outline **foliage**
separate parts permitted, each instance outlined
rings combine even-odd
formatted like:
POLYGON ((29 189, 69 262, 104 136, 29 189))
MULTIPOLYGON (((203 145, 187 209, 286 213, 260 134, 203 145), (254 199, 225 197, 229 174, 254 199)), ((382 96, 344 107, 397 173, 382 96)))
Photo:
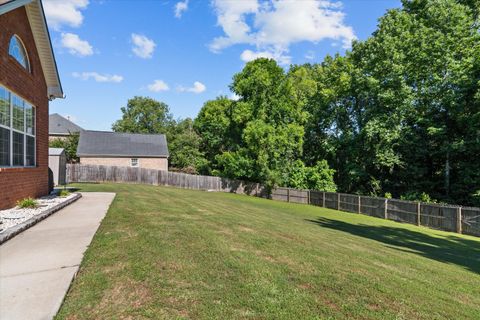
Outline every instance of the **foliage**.
POLYGON ((159 102, 151 98, 137 96, 127 101, 127 106, 121 108, 122 118, 116 121, 112 126, 112 130, 116 132, 144 133, 157 134, 168 134, 171 128, 174 123, 173 117, 170 112, 168 105, 162 102, 159 102))
POLYGON ((70 191, 67 190, 67 189, 63 189, 59 192, 59 196, 62 197, 67 197, 71 194, 70 191))
POLYGON ((65 138, 57 138, 50 141, 49 142, 49 147, 56 148, 63 148, 65 152, 66 155, 66 159, 68 163, 76 163, 80 160, 79 159, 77 155, 77 150, 79 139, 79 133, 71 133, 70 135, 65 138))
POLYGON ((437 203, 437 200, 434 199, 429 195, 424 192, 410 192, 400 197, 402 200, 417 201, 425 203, 437 203))
POLYGON ((207 166, 207 162, 203 154, 199 149, 200 145, 200 138, 197 133, 193 129, 193 121, 189 118, 178 121, 174 128, 174 133, 170 132, 171 138, 168 146, 171 151, 171 155, 169 159, 170 165, 176 169, 187 173, 194 174, 205 171, 207 166))
POLYGON ((16 203, 19 208, 28 208, 33 209, 38 207, 38 204, 36 200, 32 198, 28 197, 30 198, 25 198, 17 201, 17 203, 16 203))
POLYGON ((351 50, 342 55, 328 56, 320 63, 296 65, 284 70, 274 60, 262 58, 247 63, 241 71, 234 75, 230 88, 240 99, 234 100, 222 97, 206 102, 191 126, 175 141, 172 127, 176 125, 164 104, 137 97, 131 100, 127 108, 122 108, 125 118, 115 124, 114 129, 135 128, 139 130, 168 132, 173 162, 178 166, 197 172, 265 183, 269 186, 275 185, 332 188, 330 175, 320 175, 326 184, 315 182, 313 172, 324 172, 322 168, 313 169, 320 163, 328 164, 327 171, 331 168, 335 183, 342 192, 380 196, 387 191, 394 197, 407 196, 422 199, 422 192, 440 201, 471 205, 479 205, 480 159, 480 6, 478 0, 403 0, 401 8, 389 10, 379 20, 377 30, 366 41, 355 41, 351 50), (137 105, 147 103, 145 108, 137 105))
POLYGON ((285 182, 285 186, 298 189, 304 189, 317 190, 331 192, 336 192, 337 186, 335 185, 333 177, 335 170, 329 168, 328 164, 325 160, 316 162, 318 163, 313 167, 306 167, 303 162, 298 160, 288 167, 287 176, 284 180, 285 182))

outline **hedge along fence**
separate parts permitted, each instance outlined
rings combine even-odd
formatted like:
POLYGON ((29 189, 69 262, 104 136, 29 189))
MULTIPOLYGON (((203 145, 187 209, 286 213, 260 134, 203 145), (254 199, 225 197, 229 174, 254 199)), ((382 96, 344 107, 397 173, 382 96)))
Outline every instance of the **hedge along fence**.
POLYGON ((186 189, 209 190, 250 195, 288 202, 313 205, 338 210, 355 213, 407 223, 419 225, 441 230, 480 236, 480 208, 454 206, 450 205, 432 204, 393 199, 309 190, 302 190, 279 187, 272 190, 270 194, 264 186, 258 183, 252 183, 212 176, 194 175, 150 169, 127 167, 118 167, 72 164, 67 164, 67 183, 78 182, 121 182, 173 186, 186 189))

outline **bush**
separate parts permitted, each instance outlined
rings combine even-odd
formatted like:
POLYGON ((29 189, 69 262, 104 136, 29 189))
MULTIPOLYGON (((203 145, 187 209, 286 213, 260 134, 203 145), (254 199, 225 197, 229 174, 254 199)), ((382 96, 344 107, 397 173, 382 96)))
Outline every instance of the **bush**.
POLYGON ((70 192, 68 190, 64 189, 60 191, 59 196, 62 197, 66 197, 70 195, 70 192))
POLYGON ((21 208, 36 208, 38 205, 37 201, 35 199, 28 197, 30 198, 27 198, 17 201, 17 206, 21 208))
POLYGON ((404 200, 414 201, 418 201, 426 203, 437 203, 437 200, 431 198, 431 196, 424 192, 421 193, 417 192, 410 192, 406 194, 401 196, 401 199, 404 200))
POLYGON ((337 188, 333 178, 335 171, 336 170, 330 169, 326 160, 318 161, 314 167, 306 167, 301 160, 296 160, 288 169, 285 180, 283 184, 291 188, 304 189, 318 190, 332 192, 336 192, 337 188))

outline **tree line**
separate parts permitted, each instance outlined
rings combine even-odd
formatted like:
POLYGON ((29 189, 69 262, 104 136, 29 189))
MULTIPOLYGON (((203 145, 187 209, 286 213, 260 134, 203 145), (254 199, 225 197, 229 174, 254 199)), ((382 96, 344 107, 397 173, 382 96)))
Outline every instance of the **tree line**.
POLYGON ((379 20, 377 30, 366 41, 355 41, 344 55, 327 56, 321 63, 293 65, 286 70, 270 59, 261 58, 246 64, 243 70, 233 76, 230 89, 239 98, 234 100, 223 96, 206 102, 195 119, 175 120, 166 104, 146 97, 134 97, 122 109, 123 117, 112 125, 113 131, 130 132, 165 133, 169 142, 170 163, 173 168, 192 173, 210 174, 276 185, 372 195, 401 197, 408 200, 439 201, 480 206, 480 55, 479 4, 478 0, 403 0, 401 8, 390 10, 379 20))

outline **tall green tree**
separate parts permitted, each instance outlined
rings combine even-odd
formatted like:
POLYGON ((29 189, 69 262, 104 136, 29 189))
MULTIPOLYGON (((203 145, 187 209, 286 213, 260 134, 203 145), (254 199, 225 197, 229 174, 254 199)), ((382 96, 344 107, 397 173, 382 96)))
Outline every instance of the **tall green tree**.
POLYGON ((167 139, 174 124, 173 116, 172 115, 167 104, 160 102, 148 97, 144 97, 136 96, 135 98, 129 99, 125 107, 121 107, 122 117, 121 119, 116 121, 112 126, 112 130, 116 132, 145 133, 153 133, 167 134, 167 139))

